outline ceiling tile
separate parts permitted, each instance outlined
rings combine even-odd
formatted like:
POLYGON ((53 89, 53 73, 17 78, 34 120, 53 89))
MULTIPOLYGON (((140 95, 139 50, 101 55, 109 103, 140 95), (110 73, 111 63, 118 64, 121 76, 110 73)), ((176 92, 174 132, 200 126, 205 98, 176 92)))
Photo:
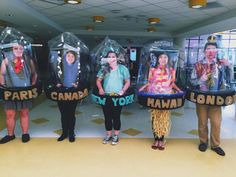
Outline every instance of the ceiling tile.
POLYGON ((105 4, 109 4, 113 3, 106 0, 86 0, 82 2, 91 6, 104 6, 105 4))
POLYGON ((45 9, 52 8, 57 6, 59 5, 49 3, 42 1, 32 1, 28 3, 29 6, 33 6, 38 8, 39 9, 45 9))
POLYGON ((150 3, 142 1, 143 0, 126 0, 128 1, 118 2, 118 4, 120 4, 128 8, 132 8, 142 6, 150 5, 150 3))
POLYGON ((159 6, 166 9, 178 7, 186 7, 186 4, 183 3, 177 0, 173 0, 171 1, 161 2, 157 4, 159 6))
POLYGON ((147 12, 152 11, 157 11, 163 8, 161 8, 161 7, 153 5, 146 5, 148 6, 144 6, 138 7, 139 10, 147 12))

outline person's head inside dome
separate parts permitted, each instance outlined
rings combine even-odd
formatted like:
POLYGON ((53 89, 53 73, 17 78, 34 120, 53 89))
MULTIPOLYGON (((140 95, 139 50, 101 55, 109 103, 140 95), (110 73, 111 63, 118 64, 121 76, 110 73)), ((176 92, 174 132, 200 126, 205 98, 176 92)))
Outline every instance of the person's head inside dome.
POLYGON ((24 49, 23 45, 19 44, 20 43, 17 43, 13 44, 13 48, 12 46, 13 50, 13 53, 15 57, 22 57, 23 55, 24 49))
POLYGON ((218 47, 217 43, 215 42, 207 42, 204 47, 204 54, 206 59, 211 62, 211 61, 215 61, 217 57, 218 47))
POLYGON ((111 69, 115 69, 117 65, 117 54, 113 51, 109 51, 107 54, 106 59, 107 57, 107 61, 109 65, 111 68, 111 69))
POLYGON ((66 52, 66 62, 69 64, 74 64, 76 60, 76 53, 73 51, 70 51, 66 52))

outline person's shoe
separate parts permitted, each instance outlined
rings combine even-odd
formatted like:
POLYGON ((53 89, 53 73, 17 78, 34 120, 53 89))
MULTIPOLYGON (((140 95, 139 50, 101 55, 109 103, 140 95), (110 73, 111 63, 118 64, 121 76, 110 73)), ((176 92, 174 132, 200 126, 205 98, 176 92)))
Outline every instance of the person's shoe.
POLYGON ((159 148, 159 142, 160 141, 156 140, 151 147, 153 147, 151 148, 155 150, 159 148))
POLYGON ((68 135, 64 134, 63 134, 56 140, 58 141, 62 141, 68 137, 68 135))
POLYGON ((207 150, 207 146, 209 146, 205 143, 200 143, 198 147, 199 151, 204 152, 207 150))
POLYGON ((30 141, 30 136, 27 132, 26 134, 23 134, 22 137, 22 142, 25 143, 29 141, 30 141))
POLYGON ((159 141, 158 148, 160 150, 164 150, 165 148, 165 142, 163 141, 159 141))
POLYGON ((108 142, 112 140, 112 136, 108 136, 108 134, 103 140, 103 144, 108 144, 108 142))
POLYGON ((212 146, 211 150, 212 150, 217 153, 217 154, 221 156, 225 156, 225 154, 224 150, 220 147, 215 147, 213 148, 212 146))
POLYGON ((112 140, 111 144, 114 145, 118 144, 119 140, 119 139, 118 135, 114 135, 112 138, 112 140))
POLYGON ((10 136, 8 135, 4 136, 0 141, 0 144, 4 144, 15 139, 15 135, 10 136))
POLYGON ((69 142, 74 142, 75 140, 75 134, 73 133, 74 134, 69 134, 69 142))

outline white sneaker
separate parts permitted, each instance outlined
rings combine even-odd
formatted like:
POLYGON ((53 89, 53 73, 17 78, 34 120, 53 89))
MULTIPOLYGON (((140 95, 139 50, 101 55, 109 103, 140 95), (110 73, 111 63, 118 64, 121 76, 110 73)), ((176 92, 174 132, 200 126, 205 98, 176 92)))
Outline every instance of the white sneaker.
POLYGON ((112 143, 110 144, 114 145, 118 144, 119 140, 119 139, 118 135, 116 135, 112 137, 112 143))
POLYGON ((112 136, 108 136, 108 134, 103 140, 103 144, 107 144, 108 142, 112 140, 112 136))

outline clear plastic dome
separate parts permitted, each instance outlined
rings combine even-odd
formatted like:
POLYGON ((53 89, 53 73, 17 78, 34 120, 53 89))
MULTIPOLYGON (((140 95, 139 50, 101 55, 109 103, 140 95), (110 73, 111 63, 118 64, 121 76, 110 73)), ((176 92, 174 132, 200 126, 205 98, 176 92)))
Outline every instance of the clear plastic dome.
POLYGON ((176 83, 176 70, 179 57, 179 50, 173 48, 171 42, 165 41, 157 41, 153 43, 148 45, 147 45, 142 49, 141 54, 141 60, 140 60, 138 76, 137 81, 138 99, 140 104, 153 108, 162 109, 172 109, 177 108, 183 106, 184 102, 184 93, 176 83), (163 106, 167 99, 168 105, 163 106), (175 104, 170 103, 175 101, 175 104), (180 98, 180 101, 176 100, 180 98), (155 104, 158 102, 159 104, 155 104))
POLYGON ((119 44, 117 42, 106 37, 98 46, 91 51, 92 65, 92 71, 93 75, 92 77, 93 87, 93 91, 92 98, 94 102, 103 105, 110 104, 114 104, 114 106, 124 106, 134 102, 134 89, 128 86, 124 91, 123 89, 128 82, 130 83, 130 74, 128 68, 128 64, 129 60, 126 53, 125 49, 119 44), (98 80, 101 85, 105 94, 100 94, 97 86, 98 80))
POLYGON ((46 93, 49 98, 55 101, 61 100, 62 101, 80 100, 81 99, 88 95, 89 83, 90 78, 89 77, 90 68, 89 55, 89 50, 87 46, 78 38, 73 34, 69 32, 65 32, 50 40, 48 43, 50 51, 49 59, 50 75, 49 82, 45 90, 46 93), (57 94, 54 93, 57 92, 57 94))
POLYGON ((138 75, 137 84, 138 90, 146 92, 150 94, 169 94, 173 93, 171 85, 167 82, 171 82, 174 83, 176 80, 176 71, 177 63, 179 52, 177 49, 174 49, 167 45, 168 43, 164 46, 163 42, 154 42, 154 43, 147 46, 142 49, 138 75))
POLYGON ((96 75, 100 69, 104 69, 105 70, 109 68, 109 65, 107 60, 107 56, 108 52, 112 51, 116 53, 117 54, 118 62, 118 63, 126 66, 127 68, 128 66, 129 60, 126 52, 124 48, 118 43, 114 40, 113 40, 108 37, 106 37, 103 41, 90 52, 92 73, 92 81, 95 85, 96 75))
POLYGON ((31 43, 32 42, 31 38, 27 36, 19 31, 13 28, 7 27, 2 32, 0 36, 0 44, 2 55, 1 60, 1 74, 4 76, 1 84, 8 88, 23 87, 28 87, 36 84, 37 82, 37 74, 36 59, 34 55, 33 54, 31 43))
POLYGON ((186 87, 188 90, 187 99, 194 102, 201 104, 218 105, 228 105, 234 103, 234 97, 233 99, 234 91, 234 86, 232 83, 233 77, 233 66, 235 58, 235 51, 231 49, 227 49, 221 48, 221 43, 218 37, 214 35, 210 36, 197 47, 189 50, 188 55, 185 62, 186 74, 182 79, 185 83, 186 87), (217 99, 223 100, 218 103, 217 99), (201 98, 198 97, 199 93, 201 98))

